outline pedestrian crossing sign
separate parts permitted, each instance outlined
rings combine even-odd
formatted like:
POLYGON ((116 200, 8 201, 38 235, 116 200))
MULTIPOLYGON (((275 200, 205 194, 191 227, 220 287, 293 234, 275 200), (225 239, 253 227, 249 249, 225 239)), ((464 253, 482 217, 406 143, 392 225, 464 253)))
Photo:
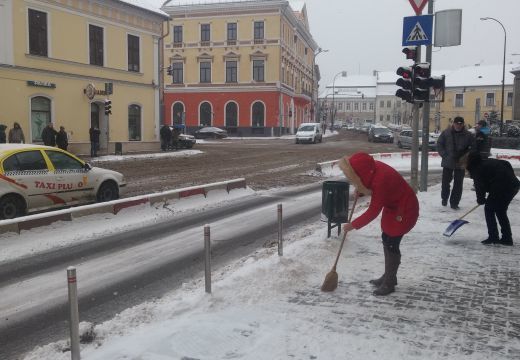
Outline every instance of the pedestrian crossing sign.
POLYGON ((405 17, 403 20, 403 33, 402 46, 432 45, 433 23, 433 15, 422 15, 418 16, 405 17))

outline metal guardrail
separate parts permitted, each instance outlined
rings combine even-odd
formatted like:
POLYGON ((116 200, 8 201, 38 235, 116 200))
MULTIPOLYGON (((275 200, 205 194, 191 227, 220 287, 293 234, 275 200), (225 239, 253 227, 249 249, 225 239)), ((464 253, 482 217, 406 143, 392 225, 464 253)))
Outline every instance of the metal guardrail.
POLYGON ((123 209, 144 204, 152 204, 171 201, 197 195, 203 195, 206 197, 209 192, 213 190, 225 190, 229 193, 232 189, 246 188, 247 184, 245 178, 240 178, 222 182, 213 183, 150 194, 127 198, 120 199, 108 202, 92 204, 43 213, 25 216, 13 219, 0 221, 0 233, 13 232, 21 233, 20 231, 47 225, 57 221, 71 221, 76 218, 99 213, 110 213, 117 214, 123 209))

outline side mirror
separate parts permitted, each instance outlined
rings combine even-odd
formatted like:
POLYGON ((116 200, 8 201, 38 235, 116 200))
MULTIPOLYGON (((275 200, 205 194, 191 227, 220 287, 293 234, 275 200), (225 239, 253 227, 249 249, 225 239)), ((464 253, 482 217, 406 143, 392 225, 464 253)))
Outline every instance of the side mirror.
POLYGON ((89 163, 85 163, 83 167, 85 169, 83 170, 90 171, 92 168, 89 163))

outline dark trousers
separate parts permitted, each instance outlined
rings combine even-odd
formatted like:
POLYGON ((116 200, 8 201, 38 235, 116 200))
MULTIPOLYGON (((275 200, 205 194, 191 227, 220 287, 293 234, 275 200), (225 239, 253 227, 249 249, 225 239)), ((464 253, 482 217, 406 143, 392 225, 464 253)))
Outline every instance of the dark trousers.
POLYGON ((382 234, 382 238, 383 246, 390 252, 396 254, 401 255, 400 250, 400 243, 403 237, 403 235, 392 237, 383 232, 382 234))
POLYGON ((91 141, 91 149, 90 154, 91 152, 91 157, 95 157, 97 156, 97 152, 99 147, 99 142, 91 141))
POLYGON ((487 199, 484 207, 486 223, 487 225, 489 238, 496 241, 499 240, 499 233, 497 224, 497 220, 500 225, 502 237, 502 240, 507 241, 512 241, 512 233, 509 220, 507 214, 508 207, 513 198, 515 197, 519 190, 517 190, 508 196, 502 197, 497 197, 490 194, 487 199))
POLYGON ((450 205, 457 206, 461 200, 463 185, 463 181, 465 173, 465 169, 455 169, 443 168, 442 179, 442 184, 441 197, 443 201, 447 201, 449 198, 450 205), (453 188, 450 196, 450 184, 453 179, 453 188))

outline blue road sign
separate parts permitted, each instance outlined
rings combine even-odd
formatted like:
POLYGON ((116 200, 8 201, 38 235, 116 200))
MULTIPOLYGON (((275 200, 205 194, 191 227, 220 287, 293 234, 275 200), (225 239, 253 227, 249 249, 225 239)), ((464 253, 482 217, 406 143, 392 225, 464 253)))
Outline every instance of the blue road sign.
POLYGON ((403 31, 402 46, 432 45, 433 23, 433 15, 422 15, 418 16, 404 17, 403 22, 403 31))

